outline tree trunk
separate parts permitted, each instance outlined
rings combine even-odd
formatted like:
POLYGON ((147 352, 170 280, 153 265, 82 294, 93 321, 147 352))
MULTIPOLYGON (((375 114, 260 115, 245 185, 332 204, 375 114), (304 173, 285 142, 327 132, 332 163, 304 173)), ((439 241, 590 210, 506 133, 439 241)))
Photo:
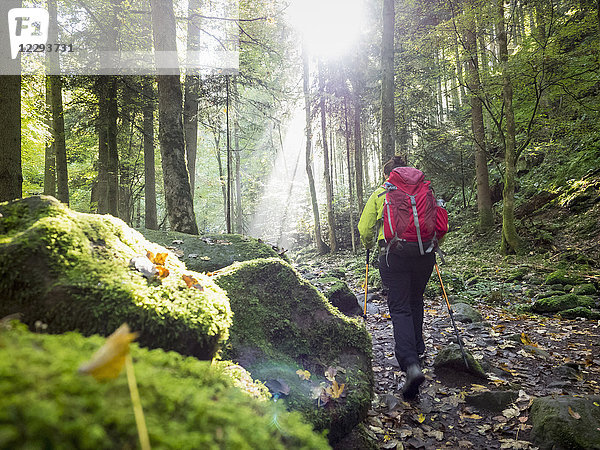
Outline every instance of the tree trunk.
POLYGON ((235 182, 236 190, 235 188, 236 204, 236 231, 239 235, 244 233, 243 226, 242 194, 241 177, 241 154, 239 144, 239 111, 238 107, 239 103, 237 84, 237 78, 233 84, 234 94, 233 99, 236 106, 234 109, 234 141, 235 163, 235 182))
POLYGON ((354 171, 356 179, 356 196, 358 203, 358 211, 362 211, 364 207, 364 195, 363 160, 363 151, 361 131, 362 124, 361 119, 361 115, 362 107, 361 100, 363 81, 360 74, 357 74, 354 83, 353 95, 354 117, 354 171))
MULTIPOLYGON (((52 137, 46 142, 45 149, 44 180, 44 189, 43 191, 44 195, 56 196, 56 151, 52 137)), ((48 112, 46 116, 47 117, 46 122, 48 129, 53 130, 52 111, 52 105, 50 91, 50 77, 46 75, 46 91, 45 93, 47 110, 48 112)))
MULTIPOLYGON (((195 173, 197 149, 198 119, 198 97, 199 75, 186 75, 185 80, 184 107, 184 130, 186 150, 186 154, 192 197, 194 197, 195 187, 195 173)), ((187 51, 199 51, 200 30, 197 25, 200 20, 190 18, 194 15, 200 13, 200 4, 199 0, 189 0, 188 9, 187 51)))
POLYGON ((381 159, 383 164, 395 155, 395 123, 394 100, 394 29, 395 19, 394 0, 383 0, 383 11, 382 15, 383 23, 382 40, 381 63, 382 82, 381 91, 381 134, 382 138, 381 147, 382 154, 381 159))
MULTIPOLYGON (((159 137, 162 160, 164 188, 167 213, 172 230, 192 234, 198 234, 198 229, 195 218, 186 161, 184 136, 182 118, 182 91, 178 68, 159 71, 170 74, 157 76, 158 84, 159 112, 159 137)), ((176 52, 176 27, 172 0, 151 0, 154 44, 155 50, 176 52)))
POLYGON ((52 102, 52 121, 53 123, 52 132, 54 143, 56 163, 57 183, 57 198, 62 202, 68 205, 69 201, 68 176, 67 166, 66 147, 64 127, 64 118, 62 98, 62 78, 57 75, 50 75, 49 77, 51 104, 52 102))
POLYGON ((519 240, 515 226, 514 215, 514 200, 516 169, 516 131, 513 107, 513 90, 512 83, 508 67, 508 59, 507 38, 504 20, 504 0, 497 0, 498 14, 497 30, 499 47, 499 51, 503 82, 503 99, 505 104, 504 108, 506 121, 505 150, 505 170, 503 194, 503 213, 501 250, 504 255, 516 253, 519 247, 519 240))
POLYGON ((304 44, 302 49, 303 69, 303 87, 305 104, 306 126, 306 167, 314 219, 315 225, 315 241, 319 254, 325 254, 328 250, 321 236, 321 230, 319 212, 312 168, 312 145, 311 140, 312 136, 311 127, 311 114, 310 103, 309 80, 309 63, 305 45, 304 44))
POLYGON ((100 214, 108 214, 108 180, 109 162, 108 139, 108 103, 107 99, 108 93, 108 76, 100 76, 96 78, 95 88, 98 101, 98 117, 97 121, 98 143, 98 171, 96 187, 97 211, 100 214))
POLYGON ((469 56, 468 64, 469 70, 469 77, 468 86, 471 96, 471 107, 472 129, 474 140, 474 146, 477 186, 477 194, 479 221, 479 225, 482 230, 489 230, 494 224, 490 191, 485 140, 485 132, 482 102, 480 96, 480 86, 477 53, 477 44, 476 33, 472 30, 466 30, 466 37, 467 49, 469 56))
POLYGON ((226 223, 227 233, 232 233, 232 224, 231 211, 232 207, 231 202, 232 197, 231 190, 232 185, 231 154, 230 131, 230 117, 229 113, 230 103, 230 75, 226 75, 226 171, 227 169, 226 182, 226 223))
POLYGON ((108 213, 115 217, 119 217, 119 164, 118 143, 117 139, 118 131, 117 127, 118 115, 117 90, 117 79, 115 75, 108 78, 107 91, 107 127, 106 131, 108 155, 107 190, 107 201, 108 213))
POLYGON ((156 194, 155 167, 154 132, 154 110, 155 108, 153 82, 152 78, 148 77, 143 77, 142 83, 142 90, 144 99, 143 112, 143 136, 144 158, 145 192, 144 190, 145 206, 145 228, 154 230, 158 229, 157 217, 156 194))
POLYGON ((352 252, 356 254, 355 230, 353 208, 354 203, 353 198, 353 188, 352 177, 350 143, 350 130, 348 122, 348 102, 346 97, 344 100, 344 112, 345 130, 346 152, 348 176, 349 194, 349 208, 350 224, 352 248, 352 252))
POLYGON ((337 252, 337 242, 335 228, 335 218, 333 206, 333 192, 332 181, 330 171, 330 165, 329 150, 327 140, 326 113, 325 98, 325 89, 321 63, 319 62, 318 72, 319 71, 320 102, 321 129, 322 139, 322 143, 324 155, 324 178, 326 190, 326 200, 327 218, 329 230, 329 243, 331 252, 337 252))

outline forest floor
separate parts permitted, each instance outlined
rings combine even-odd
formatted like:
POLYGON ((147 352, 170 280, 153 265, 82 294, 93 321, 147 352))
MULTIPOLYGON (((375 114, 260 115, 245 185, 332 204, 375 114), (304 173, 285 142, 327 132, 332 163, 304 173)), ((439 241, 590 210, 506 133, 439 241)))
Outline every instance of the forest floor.
MULTIPOLYGON (((456 340, 446 304, 441 296, 425 295, 424 337, 427 349, 422 366, 426 379, 416 400, 409 402, 403 400, 401 390, 405 375, 399 368, 393 353, 394 344, 392 326, 388 313, 384 291, 369 288, 370 307, 365 324, 373 339, 374 400, 365 425, 367 432, 380 449, 530 449, 537 448, 530 441, 531 425, 527 415, 533 398, 555 394, 564 395, 600 395, 600 321, 563 319, 529 314, 516 314, 501 306, 478 302, 472 304, 481 314, 484 321, 477 323, 456 323, 466 348, 479 360, 488 363, 491 369, 487 380, 476 378, 464 371, 439 373, 434 370, 434 361, 438 351, 456 340), (496 411, 485 410, 471 405, 483 394, 509 390, 516 399, 496 411)), ((359 276, 346 278, 351 289, 361 298, 364 294, 359 276)), ((325 258, 316 264, 323 270, 331 269, 332 261, 325 258)))

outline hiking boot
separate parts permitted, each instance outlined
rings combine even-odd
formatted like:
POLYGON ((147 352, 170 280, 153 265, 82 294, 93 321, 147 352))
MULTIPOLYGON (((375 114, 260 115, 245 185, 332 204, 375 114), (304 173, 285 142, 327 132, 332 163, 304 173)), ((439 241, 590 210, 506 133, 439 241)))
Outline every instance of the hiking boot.
POLYGON ((417 396, 419 387, 423 382, 425 378, 418 364, 412 364, 407 368, 406 375, 406 380, 402 389, 404 399, 408 400, 412 400, 417 396))

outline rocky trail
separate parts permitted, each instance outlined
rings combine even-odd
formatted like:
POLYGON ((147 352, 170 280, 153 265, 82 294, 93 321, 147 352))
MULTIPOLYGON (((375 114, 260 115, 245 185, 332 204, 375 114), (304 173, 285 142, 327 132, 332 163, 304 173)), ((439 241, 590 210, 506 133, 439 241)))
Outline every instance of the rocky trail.
MULTIPOLYGON (((459 369, 433 368, 438 353, 456 340, 445 301, 441 296, 425 297, 425 315, 424 334, 427 350, 422 366, 426 377, 417 400, 410 402, 404 401, 400 390, 405 376, 400 370, 393 354, 393 333, 384 291, 370 289, 366 325, 373 338, 374 401, 364 424, 369 435, 380 449, 529 449, 540 448, 533 441, 533 421, 529 418, 535 397, 584 398, 593 401, 595 418, 600 410, 600 321, 579 319, 569 320, 546 316, 512 314, 499 307, 481 303, 472 305, 475 317, 467 317, 458 304, 453 307, 457 325, 465 347, 485 369, 488 379, 479 378, 459 369)), ((365 298, 360 278, 346 280, 359 299, 365 298)), ((568 412, 573 420, 583 422, 576 406, 568 406, 568 412)))

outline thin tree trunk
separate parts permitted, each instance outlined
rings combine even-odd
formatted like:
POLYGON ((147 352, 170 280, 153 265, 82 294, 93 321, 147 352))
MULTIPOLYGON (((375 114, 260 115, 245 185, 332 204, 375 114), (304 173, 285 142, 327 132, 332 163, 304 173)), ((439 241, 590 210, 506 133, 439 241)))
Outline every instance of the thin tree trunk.
POLYGON ((382 153, 381 158, 383 164, 395 155, 395 123, 394 100, 394 31, 395 17, 394 0, 383 0, 383 10, 382 15, 383 23, 382 40, 381 63, 382 82, 381 91, 381 135, 382 137, 381 148, 382 153))
POLYGON ((145 207, 145 228, 154 230, 158 229, 157 218, 156 193, 155 159, 154 138, 154 111, 155 107, 153 81, 150 77, 143 77, 142 82, 142 90, 144 99, 143 112, 143 135, 144 157, 144 165, 145 185, 144 189, 145 207))
POLYGON ((505 150, 505 170, 503 194, 503 213, 501 250, 504 255, 516 253, 519 247, 519 240, 515 226, 514 215, 514 200, 516 169, 516 130, 513 106, 513 90, 512 83, 508 67, 508 59, 507 38, 504 20, 504 0, 497 0, 497 10, 498 16, 497 29, 499 48, 499 52, 502 71, 503 85, 503 98, 505 105, 504 109, 506 121, 505 150))
POLYGON ((302 49, 303 69, 303 87, 305 103, 306 125, 306 167, 314 219, 315 225, 315 241, 319 254, 325 254, 328 250, 321 236, 321 230, 319 212, 312 168, 312 148, 311 137, 312 139, 311 124, 310 95, 309 88, 309 63, 305 45, 304 44, 302 49))
MULTIPOLYGON (((43 191, 44 195, 56 196, 56 152, 53 139, 51 136, 47 141, 45 147, 44 181, 44 189, 43 191)), ((46 105, 48 110, 46 122, 48 129, 53 130, 52 111, 52 104, 51 100, 49 76, 46 76, 46 90, 45 94, 46 100, 46 105)))
POLYGON ((117 123, 118 119, 117 86, 117 79, 115 75, 108 78, 107 105, 107 128, 106 130, 108 154, 107 200, 108 213, 119 218, 119 164, 118 143, 117 139, 118 135, 117 123))
POLYGON ((227 233, 232 233, 232 223, 231 212, 232 206, 231 202, 232 196, 231 192, 232 182, 231 157, 230 130, 230 116, 229 112, 230 104, 230 75, 226 75, 226 171, 227 169, 226 188, 227 193, 226 202, 226 223, 227 233))
POLYGON ((362 126, 361 119, 362 103, 361 105, 362 85, 360 75, 357 75, 354 85, 353 95, 354 117, 354 169, 356 180, 356 196, 358 203, 358 211, 362 211, 364 207, 364 190, 363 185, 364 181, 363 174, 363 151, 361 131, 362 126))
POLYGON ((49 80, 50 86, 50 93, 52 105, 53 127, 52 129, 56 156, 57 188, 57 198, 62 202, 68 205, 69 201, 68 176, 67 167, 66 147, 64 127, 64 118, 62 98, 62 78, 57 75, 51 75, 49 80))
MULTIPOLYGON (((198 234, 198 229, 195 218, 186 161, 184 136, 182 118, 182 91, 178 68, 174 68, 167 71, 160 71, 169 75, 158 75, 159 121, 159 138, 161 151, 165 197, 168 217, 173 230, 191 234, 198 234)), ((157 51, 165 51, 176 52, 176 27, 172 0, 151 0, 154 46, 157 51)))
POLYGON ((348 122, 348 103, 347 98, 344 98, 344 110, 345 132, 346 149, 347 167, 348 174, 349 196, 348 200, 349 202, 349 208, 350 224, 352 248, 352 252, 356 254, 356 247, 355 230, 353 208, 354 203, 353 198, 353 190, 350 149, 350 130, 348 122))
POLYGON ((485 132, 482 102, 480 98, 480 86, 477 55, 477 44, 476 33, 472 30, 466 30, 466 36, 467 48, 469 55, 469 88, 471 96, 471 104, 472 130, 473 134, 477 185, 477 194, 479 221, 479 225, 482 230, 489 230, 493 225, 493 216, 491 198, 489 184, 489 177, 485 141, 485 132))
POLYGON ((96 84, 95 88, 98 101, 98 117, 97 121, 98 143, 98 171, 96 187, 97 211, 100 214, 108 214, 108 180, 109 162, 108 139, 108 103, 107 99, 108 93, 108 76, 99 76, 96 80, 96 84))
POLYGON ((459 87, 460 101, 461 106, 466 100, 465 84, 463 76, 462 60, 460 56, 460 51, 458 41, 458 37, 455 32, 454 37, 454 41, 455 39, 454 45, 456 64, 456 68, 459 87))
POLYGON ((236 187, 235 191, 236 201, 236 231, 239 235, 244 233, 243 226, 242 194, 241 175, 241 154, 239 144, 239 111, 238 107, 239 103, 237 84, 237 78, 233 84, 234 92, 234 101, 236 106, 234 109, 234 141, 235 163, 235 183, 236 187))
POLYGON ((320 102, 321 129, 322 139, 322 143, 324 155, 324 178, 326 190, 326 200, 327 218, 329 230, 329 243, 331 252, 337 252, 337 242, 335 228, 335 218, 333 206, 333 190, 330 169, 330 163, 329 150, 327 140, 326 113, 325 98, 324 99, 325 91, 321 62, 319 62, 318 72, 319 71, 320 102))
MULTIPOLYGON (((194 197, 195 187, 195 173, 197 150, 198 118, 198 99, 199 75, 186 75, 185 80, 184 107, 184 113, 183 117, 187 164, 189 175, 192 197, 194 197)), ((199 51, 200 30, 198 26, 199 20, 191 17, 200 13, 200 4, 199 0, 189 0, 188 9, 187 51, 199 51)))

